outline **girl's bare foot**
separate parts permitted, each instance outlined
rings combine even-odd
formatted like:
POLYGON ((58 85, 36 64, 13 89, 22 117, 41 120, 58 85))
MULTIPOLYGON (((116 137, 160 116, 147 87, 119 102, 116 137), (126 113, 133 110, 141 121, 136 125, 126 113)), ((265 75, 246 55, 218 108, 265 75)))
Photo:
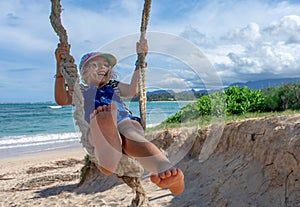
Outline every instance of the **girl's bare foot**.
POLYGON ((118 165, 120 159, 122 155, 122 143, 120 135, 117 129, 116 117, 117 115, 117 104, 113 103, 107 106, 99 106, 90 116, 90 128, 91 134, 90 141, 94 148, 95 155, 100 165, 99 167, 102 172, 108 175, 114 173, 118 165))
POLYGON ((173 169, 167 170, 165 172, 157 174, 152 174, 150 178, 152 182, 156 184, 158 187, 165 188, 169 188, 170 191, 174 194, 179 194, 183 192, 185 187, 184 182, 184 176, 183 172, 179 169, 175 168, 171 168, 173 169))

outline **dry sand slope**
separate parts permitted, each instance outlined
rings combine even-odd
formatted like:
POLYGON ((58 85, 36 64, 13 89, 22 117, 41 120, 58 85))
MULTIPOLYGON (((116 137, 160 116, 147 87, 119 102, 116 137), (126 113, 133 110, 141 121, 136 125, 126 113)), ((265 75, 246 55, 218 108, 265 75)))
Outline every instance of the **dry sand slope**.
MULTIPOLYGON (((194 138, 195 142, 191 150, 177 165, 185 172, 186 190, 182 194, 175 196, 171 195, 167 189, 159 189, 146 178, 143 179, 143 185, 149 198, 149 206, 167 206, 182 207, 186 206, 201 207, 215 206, 220 207, 252 207, 256 206, 263 207, 300 207, 300 114, 291 116, 278 116, 250 119, 226 124, 218 145, 213 154, 203 162, 199 162, 199 156, 202 145, 208 135, 213 133, 213 129, 176 129, 152 134, 147 136, 157 137, 162 148, 178 138, 187 139, 194 138)), ((79 181, 80 170, 83 164, 84 152, 40 156, 29 159, 23 159, 1 160, 0 179, 0 206, 111 206, 129 206, 134 196, 129 187, 121 182, 114 176, 99 176, 91 183, 85 183, 79 188, 75 186, 79 181)))

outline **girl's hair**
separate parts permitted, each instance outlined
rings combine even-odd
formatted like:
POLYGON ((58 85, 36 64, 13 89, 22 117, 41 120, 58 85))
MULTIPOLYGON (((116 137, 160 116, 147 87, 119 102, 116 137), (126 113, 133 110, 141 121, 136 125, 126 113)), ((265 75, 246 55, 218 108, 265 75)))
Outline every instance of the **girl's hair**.
POLYGON ((110 79, 117 79, 118 75, 114 70, 112 67, 110 71, 111 75, 110 79))

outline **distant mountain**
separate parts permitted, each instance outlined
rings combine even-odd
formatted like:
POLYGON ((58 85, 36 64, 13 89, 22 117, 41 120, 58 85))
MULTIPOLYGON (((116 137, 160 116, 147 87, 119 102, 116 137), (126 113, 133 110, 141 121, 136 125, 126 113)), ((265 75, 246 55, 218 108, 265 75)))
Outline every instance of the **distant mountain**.
POLYGON ((265 89, 271 87, 278 87, 282 85, 283 84, 293 83, 300 82, 300 77, 295 77, 297 78, 289 78, 271 79, 260 80, 254 81, 250 81, 243 83, 238 82, 236 83, 230 84, 230 86, 228 87, 234 86, 245 87, 249 87, 247 88, 256 90, 265 89))
POLYGON ((147 95, 159 94, 172 93, 174 92, 171 90, 154 90, 156 91, 151 91, 147 92, 147 95))
MULTIPOLYGON (((174 92, 173 90, 160 90, 150 91, 146 93, 147 99, 149 101, 189 101, 196 100, 202 96, 203 94, 207 94, 207 91, 205 90, 196 91, 195 89, 191 89, 191 90, 182 91, 178 92, 174 92)), ((123 99, 126 101, 139 101, 139 97, 133 97, 135 98, 127 99, 123 99)))
MULTIPOLYGON (((217 92, 219 90, 213 90, 209 91, 202 89, 204 90, 198 90, 193 89, 184 91, 176 92, 172 91, 174 90, 159 90, 151 91, 147 92, 146 96, 148 101, 184 101, 191 100, 189 101, 196 100, 206 94, 217 92)), ((231 84, 227 87, 226 88, 233 86, 246 87, 250 89, 256 90, 265 89, 271 87, 278 87, 284 84, 300 82, 300 77, 295 77, 297 78, 291 78, 269 79, 253 81, 249 81, 244 83, 239 82, 231 84)), ((135 97, 131 99, 125 99, 128 101, 139 101, 139 97, 135 97)))

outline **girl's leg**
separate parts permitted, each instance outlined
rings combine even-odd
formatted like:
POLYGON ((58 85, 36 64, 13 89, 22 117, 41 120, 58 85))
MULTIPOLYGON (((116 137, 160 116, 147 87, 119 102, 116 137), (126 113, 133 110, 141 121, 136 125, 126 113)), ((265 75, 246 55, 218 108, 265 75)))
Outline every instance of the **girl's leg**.
POLYGON ((138 122, 131 120, 125 120, 119 124, 118 129, 121 134, 124 135, 123 144, 123 149, 126 154, 133 157, 142 164, 144 168, 152 173, 151 177, 151 181, 160 187, 165 188, 165 187, 169 188, 172 193, 177 194, 183 192, 184 188, 184 176, 181 170, 173 167, 172 165, 165 155, 152 143, 145 139, 143 128, 141 126, 138 122))
POLYGON ((108 106, 101 106, 96 109, 90 116, 90 142, 93 147, 94 145, 94 150, 96 158, 100 164, 99 168, 104 174, 109 175, 113 173, 117 168, 119 162, 122 156, 122 141, 116 125, 116 118, 117 108, 116 104, 112 104, 108 106))

